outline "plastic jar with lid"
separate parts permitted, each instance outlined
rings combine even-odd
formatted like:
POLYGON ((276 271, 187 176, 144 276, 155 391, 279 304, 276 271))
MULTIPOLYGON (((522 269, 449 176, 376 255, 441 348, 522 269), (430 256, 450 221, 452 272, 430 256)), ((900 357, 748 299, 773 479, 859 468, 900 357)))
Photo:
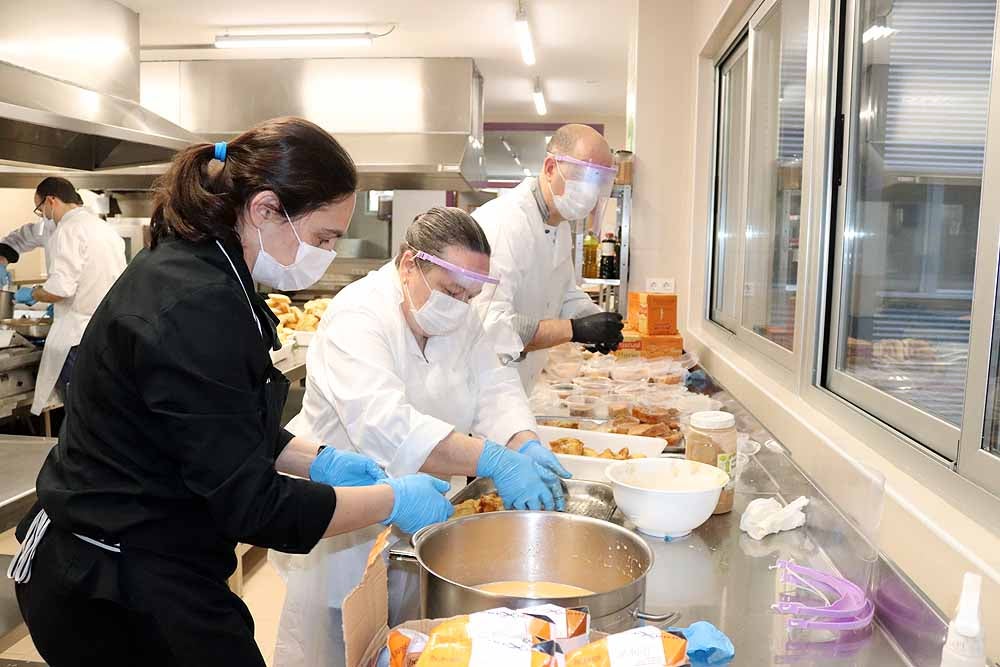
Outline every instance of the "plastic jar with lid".
POLYGON ((729 475, 730 481, 723 490, 713 514, 727 513, 732 510, 734 500, 737 450, 737 433, 734 415, 720 411, 704 411, 691 414, 689 429, 686 434, 686 458, 692 460, 718 467, 729 475))

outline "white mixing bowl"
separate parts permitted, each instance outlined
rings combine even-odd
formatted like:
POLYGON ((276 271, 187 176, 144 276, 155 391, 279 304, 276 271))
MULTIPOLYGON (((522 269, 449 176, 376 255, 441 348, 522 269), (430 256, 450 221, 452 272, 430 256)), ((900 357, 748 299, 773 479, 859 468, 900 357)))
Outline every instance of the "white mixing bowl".
POLYGON ((686 535, 709 519, 717 504, 722 490, 729 482, 729 476, 719 468, 694 461, 668 458, 651 458, 618 462, 608 467, 606 473, 612 484, 616 504, 642 533, 659 538, 676 538, 686 535))

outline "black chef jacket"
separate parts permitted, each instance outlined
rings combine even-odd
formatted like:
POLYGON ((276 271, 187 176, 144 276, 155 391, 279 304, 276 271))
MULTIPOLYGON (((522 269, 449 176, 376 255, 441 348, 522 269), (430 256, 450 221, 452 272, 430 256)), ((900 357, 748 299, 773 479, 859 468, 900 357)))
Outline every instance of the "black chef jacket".
POLYGON ((333 488, 276 473, 274 460, 293 436, 282 429, 266 434, 266 410, 262 396, 267 375, 274 372, 268 351, 276 341, 273 315, 256 292, 239 243, 223 243, 228 257, 215 241, 196 243, 171 238, 137 256, 106 296, 85 331, 66 405, 66 420, 37 480, 38 500, 58 529, 121 545, 123 553, 134 547, 189 562, 212 576, 229 576, 235 567, 234 546, 242 542, 294 553, 307 553, 322 536, 335 510, 336 498, 333 488))

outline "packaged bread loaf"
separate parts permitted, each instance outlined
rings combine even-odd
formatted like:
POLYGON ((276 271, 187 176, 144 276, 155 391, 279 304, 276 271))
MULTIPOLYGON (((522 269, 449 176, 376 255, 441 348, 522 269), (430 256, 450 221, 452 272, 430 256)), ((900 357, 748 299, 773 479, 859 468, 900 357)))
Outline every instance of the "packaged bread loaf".
POLYGON ((529 665, 533 667, 555 667, 557 649, 552 641, 553 625, 548 619, 508 609, 503 608, 456 617, 443 623, 432 630, 426 647, 417 663, 417 667, 497 667, 514 664, 529 665))
POLYGON ((389 651, 390 667, 414 667, 425 648, 428 640, 427 635, 413 630, 403 629, 395 629, 390 632, 387 644, 389 651))
POLYGON ((571 652, 566 657, 566 667, 680 667, 688 664, 686 640, 682 637, 647 626, 612 635, 571 652))

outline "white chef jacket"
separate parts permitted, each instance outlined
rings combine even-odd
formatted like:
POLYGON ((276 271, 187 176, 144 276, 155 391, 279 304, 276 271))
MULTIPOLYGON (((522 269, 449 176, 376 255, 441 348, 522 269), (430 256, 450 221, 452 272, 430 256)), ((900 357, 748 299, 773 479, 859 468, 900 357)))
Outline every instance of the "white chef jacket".
POLYGON ((501 365, 484 335, 472 348, 467 359, 458 358, 470 332, 429 338, 423 353, 402 314, 403 295, 396 267, 391 262, 341 291, 329 306, 307 355, 307 379, 302 411, 287 425, 290 432, 308 439, 370 456, 393 477, 416 473, 437 444, 453 431, 478 434, 504 445, 516 433, 537 427, 515 372, 501 365))
POLYGON ((55 227, 45 243, 49 277, 42 286, 45 291, 65 298, 54 304, 53 323, 46 341, 36 381, 34 398, 31 408, 32 414, 40 414, 43 408, 53 400, 53 390, 70 349, 79 343, 92 315, 111 287, 124 270, 126 263, 124 241, 106 222, 81 206, 67 212, 55 227))
MULTIPOLYGON (((491 302, 487 325, 489 329, 508 327, 516 314, 538 321, 546 319, 570 319, 600 312, 600 308, 577 286, 572 258, 572 229, 565 221, 554 227, 544 221, 533 191, 537 179, 529 178, 510 191, 474 211, 472 215, 484 230, 492 247, 491 272, 501 280, 491 302)), ((546 362, 548 351, 541 350, 527 353, 523 360, 514 362, 526 391, 530 393, 536 379, 546 362)), ((499 338, 499 332, 491 331, 495 340, 499 338)))
MULTIPOLYGON (((493 342, 480 335, 467 356, 460 351, 467 346, 466 332, 429 338, 423 354, 400 310, 404 300, 396 268, 392 262, 342 290, 331 303, 307 352, 307 377, 302 411, 286 427, 297 436, 370 456, 393 477, 417 472, 436 445, 453 431, 475 433, 504 445, 519 431, 535 430, 536 425, 517 374, 498 362, 493 342)), ((344 596, 358 584, 372 544, 383 528, 375 526, 324 540, 309 554, 300 556, 270 556, 286 579, 287 589, 274 658, 274 667, 343 666, 344 646, 341 634, 341 607, 344 596)), ((413 602, 416 582, 390 572, 390 615, 396 615, 405 601, 413 602)))
POLYGON ((47 273, 51 271, 51 256, 47 248, 49 242, 56 229, 56 223, 51 220, 40 220, 36 222, 28 223, 11 232, 0 240, 0 244, 7 244, 19 254, 38 248, 46 249, 45 260, 47 273))

